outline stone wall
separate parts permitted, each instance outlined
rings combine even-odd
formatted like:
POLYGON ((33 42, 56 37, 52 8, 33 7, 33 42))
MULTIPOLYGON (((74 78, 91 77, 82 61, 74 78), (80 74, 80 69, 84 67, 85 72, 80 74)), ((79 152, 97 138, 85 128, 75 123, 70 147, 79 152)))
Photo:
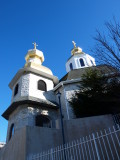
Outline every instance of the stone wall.
POLYGON ((4 147, 6 143, 4 142, 0 142, 0 149, 4 147))
POLYGON ((9 137, 11 125, 14 124, 14 130, 15 132, 21 128, 25 126, 35 126, 35 119, 36 115, 45 115, 49 117, 50 117, 51 121, 51 125, 54 129, 56 127, 55 120, 56 122, 56 118, 57 120, 59 116, 59 112, 56 110, 49 108, 49 109, 44 107, 44 108, 37 106, 29 105, 25 104, 27 105, 21 105, 10 115, 8 125, 7 138, 7 142, 9 141, 9 137))
POLYGON ((86 136, 95 132, 106 129, 106 128, 111 127, 114 125, 114 121, 113 120, 112 115, 108 114, 110 115, 105 115, 89 117, 82 118, 69 120, 68 122, 68 120, 64 120, 65 136, 65 137, 66 142, 73 141, 71 140, 79 139, 81 137, 86 136))
MULTIPOLYGON (((11 139, 8 144, 6 144, 4 148, 1 149, 0 154, 0 160, 24 160, 28 155, 40 153, 42 151, 48 150, 48 149, 56 147, 62 144, 63 143, 62 138, 62 134, 61 129, 57 129, 41 127, 30 126, 26 126, 26 127, 20 129, 16 131, 14 136, 11 139)), ((86 136, 97 131, 105 129, 114 125, 113 120, 111 115, 103 115, 99 116, 89 117, 76 119, 68 120, 64 120, 65 142, 71 142, 71 141, 79 139, 81 137, 86 136)))
POLYGON ((23 129, 19 130, 19 132, 17 131, 13 137, 11 139, 8 144, 5 145, 0 151, 0 160, 26 160, 26 128, 21 128, 23 129))
POLYGON ((27 152, 26 150, 27 155, 32 154, 40 153, 42 151, 47 151, 49 149, 56 147, 61 144, 63 143, 62 140, 62 133, 60 129, 47 128, 43 127, 44 128, 40 127, 27 127, 27 136, 26 134, 27 142, 27 152))

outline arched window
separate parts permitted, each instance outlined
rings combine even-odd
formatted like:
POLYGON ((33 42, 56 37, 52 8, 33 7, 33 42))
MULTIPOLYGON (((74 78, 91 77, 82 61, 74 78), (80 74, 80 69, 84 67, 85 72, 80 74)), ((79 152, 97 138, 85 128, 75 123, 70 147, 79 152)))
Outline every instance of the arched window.
POLYGON ((71 62, 69 65, 70 66, 70 70, 73 70, 73 66, 71 62))
POLYGON ((9 141, 14 134, 14 124, 12 124, 10 128, 9 139, 9 141))
POLYGON ((36 126, 43 127, 47 127, 51 128, 51 124, 50 120, 47 116, 41 115, 37 115, 35 120, 36 122, 35 121, 36 125, 36 126))
POLYGON ((14 92, 14 97, 18 92, 18 88, 19 86, 18 83, 15 87, 14 92))
POLYGON ((90 60, 92 65, 94 65, 93 61, 91 60, 90 60))
POLYGON ((38 83, 38 90, 47 91, 46 83, 42 80, 39 80, 38 83))
POLYGON ((81 58, 80 57, 80 61, 79 59, 81 67, 85 66, 84 60, 81 58))

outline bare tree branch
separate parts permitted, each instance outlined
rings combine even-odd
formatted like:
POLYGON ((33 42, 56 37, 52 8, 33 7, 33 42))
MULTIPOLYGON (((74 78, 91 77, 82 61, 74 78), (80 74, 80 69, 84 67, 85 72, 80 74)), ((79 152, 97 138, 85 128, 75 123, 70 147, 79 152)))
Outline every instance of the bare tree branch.
POLYGON ((107 30, 106 34, 102 34, 101 32, 97 30, 96 33, 97 33, 95 37, 94 38, 94 39, 96 43, 94 49, 91 50, 93 54, 96 58, 99 63, 101 63, 102 61, 102 63, 111 65, 119 69, 120 69, 120 24, 117 22, 116 22, 115 18, 113 18, 113 22, 109 21, 111 22, 106 22, 105 25, 107 29, 107 30))

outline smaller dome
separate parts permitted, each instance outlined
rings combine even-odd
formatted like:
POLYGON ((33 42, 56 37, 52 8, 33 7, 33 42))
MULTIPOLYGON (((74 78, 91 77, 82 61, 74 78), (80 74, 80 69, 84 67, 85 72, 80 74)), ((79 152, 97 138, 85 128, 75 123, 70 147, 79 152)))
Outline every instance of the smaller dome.
POLYGON ((77 54, 81 53, 79 54, 83 54, 82 49, 83 48, 77 47, 76 48, 76 44, 73 40, 72 42, 74 46, 74 47, 71 51, 71 55, 77 54))
POLYGON ((73 70, 78 69, 89 67, 97 65, 95 63, 95 59, 91 56, 83 52, 81 48, 80 47, 76 47, 76 44, 73 40, 72 42, 74 46, 74 47, 71 51, 71 57, 67 60, 66 65, 66 71, 69 72, 73 70))
POLYGON ((71 54, 73 55, 76 54, 80 54, 78 53, 83 54, 82 49, 79 47, 75 47, 77 48, 73 48, 71 51, 71 54))

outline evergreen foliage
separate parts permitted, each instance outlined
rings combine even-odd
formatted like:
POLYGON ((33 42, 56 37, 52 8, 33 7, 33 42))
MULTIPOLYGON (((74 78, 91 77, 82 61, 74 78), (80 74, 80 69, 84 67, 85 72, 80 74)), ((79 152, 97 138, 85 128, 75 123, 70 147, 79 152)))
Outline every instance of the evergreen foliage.
POLYGON ((77 118, 80 117, 90 116, 97 115, 113 113, 119 112, 120 111, 119 107, 120 103, 119 101, 120 95, 120 84, 118 79, 113 77, 111 78, 102 74, 101 73, 100 71, 91 69, 86 69, 86 73, 84 75, 83 73, 81 84, 80 82, 79 90, 75 92, 75 93, 69 102, 70 102, 72 108, 77 118))

